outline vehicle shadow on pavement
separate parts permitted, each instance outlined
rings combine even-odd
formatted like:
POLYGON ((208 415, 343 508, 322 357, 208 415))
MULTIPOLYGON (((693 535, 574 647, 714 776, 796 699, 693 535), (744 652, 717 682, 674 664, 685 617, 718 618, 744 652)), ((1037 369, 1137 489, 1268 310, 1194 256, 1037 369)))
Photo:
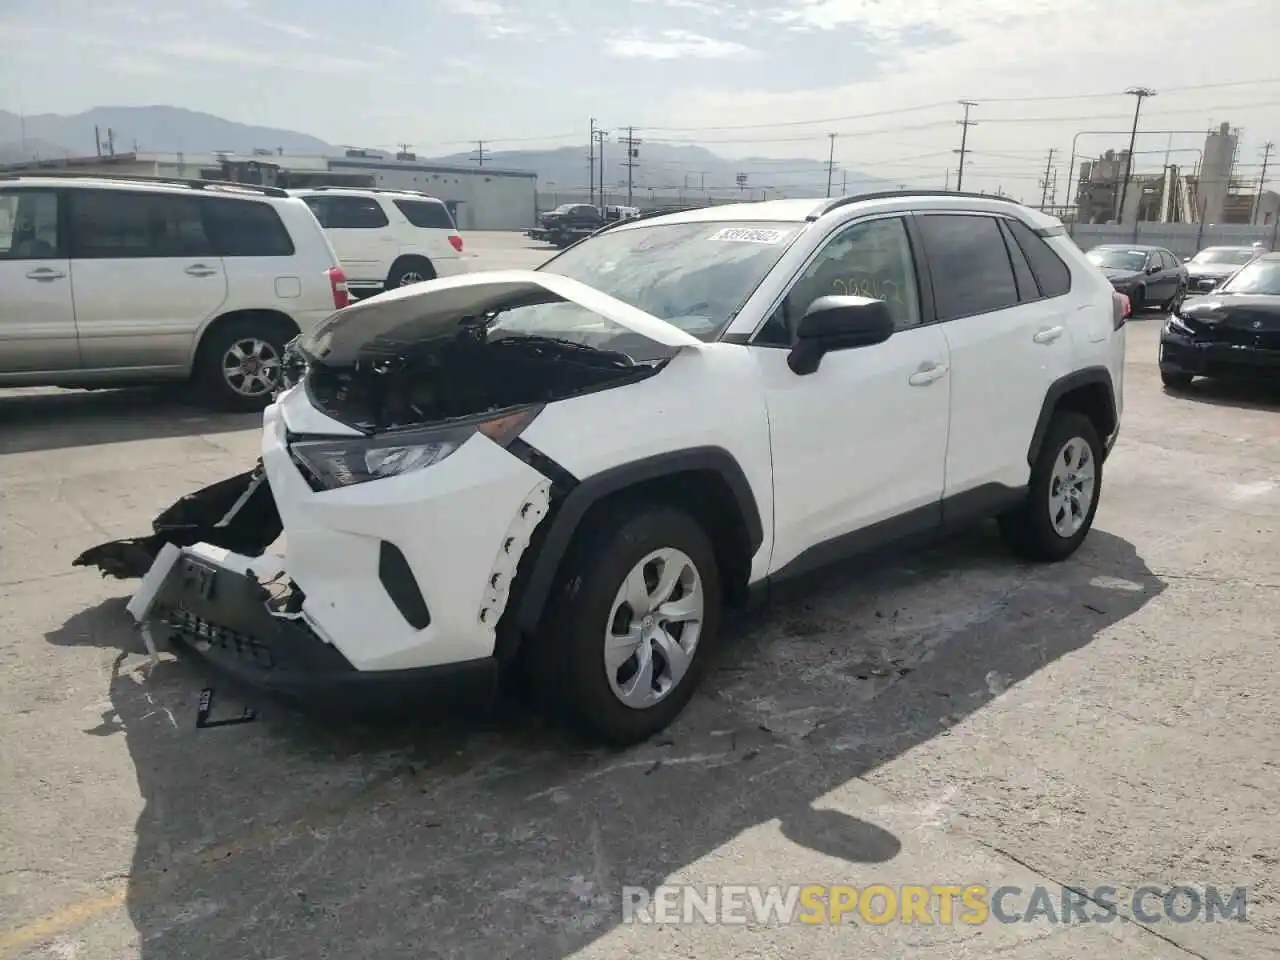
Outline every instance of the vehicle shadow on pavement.
POLYGON ((147 388, 46 392, 0 391, 0 455, 54 450, 120 442, 183 437, 252 429, 261 425, 261 413, 223 414, 210 412, 197 407, 180 386, 147 388))
MULTIPOLYGON (((955 726, 999 695, 1141 609, 1165 589, 1130 543, 1097 529, 1073 560, 1031 568, 1008 559, 988 531, 734 622, 703 689, 674 728, 649 743, 622 753, 590 749, 512 706, 488 718, 387 728, 295 713, 263 703, 255 723, 197 730, 195 708, 202 687, 218 690, 213 714, 239 715, 229 689, 192 658, 165 659, 151 668, 119 597, 77 615, 46 638, 53 645, 119 649, 109 689, 112 711, 84 734, 126 739, 144 802, 125 901, 145 958, 460 957, 565 958, 621 924, 621 887, 657 885, 750 829, 772 824, 792 843, 849 863, 883 863, 897 856, 904 841, 868 818, 815 806, 825 795, 955 726)), ((741 873, 780 869, 768 863, 714 869, 727 882, 818 882, 825 878, 741 873)))
POLYGON ((1171 396, 1205 404, 1261 411, 1280 411, 1280 383, 1268 382, 1246 382, 1198 379, 1185 387, 1164 389, 1171 396))

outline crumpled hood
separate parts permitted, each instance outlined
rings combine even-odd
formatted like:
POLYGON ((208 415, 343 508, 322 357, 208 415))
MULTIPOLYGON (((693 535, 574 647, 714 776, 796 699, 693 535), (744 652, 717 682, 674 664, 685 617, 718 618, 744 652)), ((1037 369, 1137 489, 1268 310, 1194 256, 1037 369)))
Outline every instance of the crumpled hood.
POLYGON ((299 341, 304 352, 318 359, 353 352, 360 344, 414 321, 420 337, 446 332, 465 317, 481 315, 504 304, 570 301, 636 334, 668 347, 697 347, 703 342, 672 324, 573 279, 543 271, 509 270, 478 272, 398 288, 356 303, 335 313, 299 341))
POLYGON ((1266 333, 1280 332, 1280 297, 1259 295, 1211 295, 1186 300, 1178 313, 1187 318, 1228 328, 1266 333))

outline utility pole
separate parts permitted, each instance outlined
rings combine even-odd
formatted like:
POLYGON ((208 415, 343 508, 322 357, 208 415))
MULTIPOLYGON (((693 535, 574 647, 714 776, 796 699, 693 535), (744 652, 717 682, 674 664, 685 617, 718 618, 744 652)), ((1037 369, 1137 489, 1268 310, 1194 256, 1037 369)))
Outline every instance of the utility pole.
POLYGON ((599 196, 599 207, 603 216, 606 198, 604 180, 604 142, 608 135, 608 131, 597 128, 595 133, 598 146, 597 150, 598 170, 599 196))
POLYGON ((1133 157, 1140 112, 1143 100, 1156 95, 1156 90, 1144 87, 1132 87, 1125 90, 1125 93, 1136 97, 1134 116, 1124 175, 1116 219, 1117 225, 1123 221, 1124 213, 1124 206, 1133 168, 1133 157))
POLYGON ((633 199, 633 168, 638 166, 639 146, 642 142, 634 137, 634 127, 627 127, 627 137, 621 139, 626 151, 626 158, 624 165, 627 169, 627 205, 631 207, 633 199))
POLYGON ((94 130, 95 138, 96 154, 100 159, 102 156, 102 141, 100 133, 100 129, 98 125, 95 125, 94 130))
POLYGON ((1042 189, 1042 193, 1040 205, 1040 210, 1043 211, 1046 205, 1048 194, 1053 157, 1055 152, 1055 148, 1050 148, 1048 152, 1048 156, 1043 178, 1041 182, 1042 189))
POLYGON ((967 150, 967 132, 969 127, 977 124, 969 119, 970 109, 978 104, 973 101, 962 100, 958 102, 964 107, 964 119, 958 122, 962 127, 962 138, 959 150, 954 152, 959 153, 959 162, 956 189, 957 193, 962 190, 964 167, 967 150))
POLYGON ((595 157, 596 123, 595 118, 590 118, 589 153, 588 157, 590 182, 589 193, 589 203, 595 205, 595 157))
POLYGON ((842 196, 847 196, 847 171, 842 170, 842 196))
POLYGON ((108 156, 115 156, 114 143, 114 130, 108 127, 107 134, 107 138, 108 156))
POLYGON ((827 168, 827 180, 826 195, 829 199, 831 195, 832 182, 834 166, 834 147, 837 135, 834 133, 829 133, 829 158, 827 168))
POLYGON ((477 141, 477 158, 478 166, 482 167, 484 162, 485 156, 484 141, 477 141))
POLYGON ((1269 159, 1274 148, 1274 143, 1269 141, 1264 144, 1264 149, 1259 184, 1251 219, 1251 224, 1256 225, 1256 223, 1265 186, 1269 163, 1269 159))

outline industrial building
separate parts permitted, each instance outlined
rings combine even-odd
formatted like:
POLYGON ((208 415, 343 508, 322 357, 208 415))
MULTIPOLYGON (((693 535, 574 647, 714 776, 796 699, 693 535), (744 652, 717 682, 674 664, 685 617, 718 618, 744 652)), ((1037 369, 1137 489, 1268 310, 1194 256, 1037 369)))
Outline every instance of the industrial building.
POLYGON ((1166 164, 1161 173, 1131 174, 1127 191, 1123 187, 1129 152, 1108 150, 1099 159, 1082 161, 1079 168, 1074 205, 1076 222, 1093 224, 1149 222, 1271 226, 1280 220, 1280 194, 1264 188, 1261 178, 1237 176, 1239 132, 1224 122, 1218 129, 1208 133, 1199 159, 1190 171, 1178 165, 1166 164), (1118 210, 1123 195, 1124 211, 1118 210))
POLYGON ((52 171, 93 175, 124 175, 194 179, 230 179, 293 188, 327 185, 332 186, 373 187, 418 191, 440 199, 450 207, 461 230, 523 230, 536 225, 537 177, 535 172, 479 166, 448 165, 419 160, 412 154, 384 155, 373 151, 349 150, 341 157, 284 155, 260 150, 249 156, 230 153, 135 152, 25 162, 0 166, 0 173, 18 174, 34 171, 52 171))

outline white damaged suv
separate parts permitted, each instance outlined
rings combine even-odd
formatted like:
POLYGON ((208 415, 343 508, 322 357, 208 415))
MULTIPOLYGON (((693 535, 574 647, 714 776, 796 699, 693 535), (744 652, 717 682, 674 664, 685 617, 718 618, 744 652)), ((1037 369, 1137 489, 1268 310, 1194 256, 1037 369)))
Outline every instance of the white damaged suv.
POLYGON ((719 637, 723 607, 835 560, 902 540, 924 540, 992 516, 1020 555, 1045 562, 1069 557, 1088 534, 1100 497, 1103 465, 1121 423, 1126 304, 1051 218, 1006 200, 964 194, 902 193, 722 206, 621 222, 565 250, 536 271, 478 273, 405 287, 342 310, 296 345, 295 381, 266 412, 259 467, 183 499, 157 518, 151 537, 96 546, 76 561, 119 577, 143 577, 129 609, 147 628, 160 627, 238 678, 304 702, 324 694, 382 706, 492 693, 508 674, 593 737, 620 745, 640 741, 672 722, 689 700, 719 637), (268 552, 283 531, 285 552, 268 552))

